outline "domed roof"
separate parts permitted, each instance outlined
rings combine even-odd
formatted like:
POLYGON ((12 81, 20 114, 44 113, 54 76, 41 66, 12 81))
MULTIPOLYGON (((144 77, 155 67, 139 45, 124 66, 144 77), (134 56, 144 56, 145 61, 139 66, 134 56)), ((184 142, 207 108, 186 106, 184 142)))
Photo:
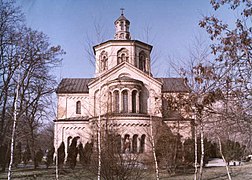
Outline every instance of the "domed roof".
POLYGON ((139 80, 131 78, 131 77, 126 76, 123 76, 119 77, 115 79, 108 82, 108 84, 118 82, 119 83, 124 82, 128 82, 140 84, 143 84, 143 82, 139 80))
POLYGON ((115 25, 117 21, 126 21, 129 25, 130 23, 130 21, 123 15, 125 14, 121 14, 121 15, 114 23, 115 25))

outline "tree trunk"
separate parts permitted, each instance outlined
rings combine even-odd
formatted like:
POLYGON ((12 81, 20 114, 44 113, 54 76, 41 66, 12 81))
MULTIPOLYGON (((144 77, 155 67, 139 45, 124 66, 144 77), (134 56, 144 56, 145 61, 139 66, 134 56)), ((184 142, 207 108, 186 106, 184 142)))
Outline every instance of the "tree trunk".
MULTIPOLYGON (((55 146, 57 146, 53 148, 55 148, 55 159, 56 157, 55 162, 55 172, 56 170, 55 175, 56 180, 60 179, 59 178, 59 169, 58 154, 58 145, 57 141, 58 143, 58 138, 54 141, 56 142, 55 146)), ((55 130, 59 128, 57 127, 58 125, 56 122, 55 125, 56 126, 55 130)), ((55 131, 56 135, 57 138, 58 136, 58 131, 55 131)))
POLYGON ((156 179, 157 180, 161 179, 159 177, 159 170, 157 161, 156 152, 155 145, 155 141, 153 133, 153 129, 152 116, 150 116, 150 124, 151 128, 150 126, 151 130, 151 138, 152 148, 153 156, 155 165, 155 169, 156 179))
POLYGON ((12 166, 14 158, 14 144, 16 128, 17 120, 17 103, 19 96, 19 83, 20 75, 18 75, 17 85, 15 95, 14 104, 13 121, 13 125, 11 139, 11 147, 10 160, 8 172, 8 180, 11 180, 12 166))
POLYGON ((101 178, 101 77, 98 79, 100 80, 99 84, 100 82, 99 89, 99 110, 98 125, 98 132, 97 132, 98 134, 97 139, 98 137, 97 141, 98 145, 98 168, 97 179, 100 180, 101 178))
POLYGON ((36 169, 38 165, 36 159, 35 147, 35 143, 34 140, 35 142, 34 135, 34 134, 32 130, 31 131, 31 147, 30 145, 31 149, 31 152, 32 158, 34 165, 34 169, 36 169))
POLYGON ((202 178, 203 172, 204 158, 204 138, 203 125, 201 121, 200 126, 200 134, 201 148, 201 154, 200 165, 199 176, 199 180, 203 179, 202 178))
POLYGON ((229 170, 228 165, 223 154, 222 149, 221 141, 219 135, 218 137, 218 141, 220 149, 220 153, 223 160, 225 164, 226 170, 228 177, 229 180, 231 180, 231 178, 229 170))
POLYGON ((195 151, 194 152, 195 156, 194 165, 195 169, 194 176, 194 180, 197 180, 197 175, 198 171, 197 164, 198 159, 197 154, 197 144, 198 146, 197 139, 197 128, 195 124, 194 137, 194 143, 195 151))

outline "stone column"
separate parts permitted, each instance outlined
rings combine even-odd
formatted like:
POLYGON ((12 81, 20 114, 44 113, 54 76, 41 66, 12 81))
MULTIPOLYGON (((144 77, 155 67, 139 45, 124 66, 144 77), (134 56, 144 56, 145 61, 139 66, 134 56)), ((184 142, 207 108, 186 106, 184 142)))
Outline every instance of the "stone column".
POLYGON ((109 99, 110 103, 109 101, 110 105, 109 103, 110 109, 109 107, 110 111, 110 112, 114 112, 114 106, 113 108, 114 102, 113 104, 114 100, 114 97, 113 92, 109 91, 109 95, 110 101, 109 99))
POLYGON ((185 162, 185 150, 184 145, 185 139, 183 137, 181 141, 182 141, 182 162, 185 162))
MULTIPOLYGON (((67 158, 68 149, 67 144, 67 138, 65 139, 64 140, 65 136, 64 138, 65 132, 64 133, 65 127, 62 127, 62 142, 64 142, 65 148, 65 153, 66 155, 64 160, 64 164, 66 164, 67 158)), ((61 142, 60 143, 61 145, 61 142)), ((56 150, 57 152, 57 149, 56 150)))
POLYGON ((131 113, 132 111, 132 91, 128 91, 128 112, 131 113))
POLYGON ((123 152, 124 148, 124 138, 125 137, 121 136, 121 153, 125 153, 123 152))
POLYGON ((138 135, 137 137, 137 153, 139 153, 140 149, 140 139, 138 135))
POLYGON ((122 112, 122 104, 123 102, 122 93, 123 92, 119 91, 119 113, 122 112))
POLYGON ((129 153, 131 153, 133 149, 133 138, 132 133, 129 137, 130 142, 129 153))

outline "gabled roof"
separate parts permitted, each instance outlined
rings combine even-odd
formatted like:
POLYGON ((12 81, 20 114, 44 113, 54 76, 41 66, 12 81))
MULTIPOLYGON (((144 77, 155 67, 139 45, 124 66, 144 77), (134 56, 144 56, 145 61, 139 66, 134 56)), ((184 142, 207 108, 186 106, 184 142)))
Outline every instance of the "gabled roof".
POLYGON ((162 83, 162 91, 163 93, 168 92, 190 92, 190 89, 183 78, 154 78, 156 79, 162 83))
MULTIPOLYGON (((131 70, 133 70, 137 73, 141 74, 144 78, 148 78, 153 80, 153 84, 154 82, 160 85, 161 87, 161 82, 151 76, 150 76, 146 73, 142 71, 138 68, 133 65, 132 64, 125 61, 121 63, 104 72, 105 73, 101 74, 99 78, 95 78, 94 80, 89 83, 89 87, 91 87, 93 84, 98 83, 100 83, 97 81, 101 80, 102 81, 108 77, 109 77, 111 72, 115 72, 118 71, 122 68, 126 66, 127 67, 128 65, 130 69, 131 67, 131 70)), ((137 79, 136 81, 138 81, 137 79)))
POLYGON ((88 87, 88 83, 94 79, 95 78, 64 78, 60 83, 57 89, 56 88, 56 93, 87 93, 89 92, 88 87))
MULTIPOLYGON (((57 89, 56 88, 56 93, 88 93, 89 91, 88 87, 88 83, 95 79, 96 78, 64 78, 60 83, 57 89)), ((185 83, 183 78, 154 78, 157 80, 162 83, 162 91, 163 93, 174 92, 190 92, 190 88, 185 83)))

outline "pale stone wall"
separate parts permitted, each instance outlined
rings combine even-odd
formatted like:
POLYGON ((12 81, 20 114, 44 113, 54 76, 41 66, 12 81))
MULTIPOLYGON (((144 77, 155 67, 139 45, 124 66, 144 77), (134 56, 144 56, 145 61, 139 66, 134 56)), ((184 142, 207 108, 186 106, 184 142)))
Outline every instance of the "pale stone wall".
POLYGON ((90 128, 90 125, 88 121, 84 122, 78 121, 73 122, 71 121, 63 121, 63 120, 59 122, 55 122, 54 131, 54 146, 56 150, 60 145, 63 141, 65 145, 65 153, 67 156, 67 145, 68 147, 71 143, 71 139, 70 141, 68 141, 68 137, 72 137, 73 138, 78 136, 79 137, 78 142, 80 142, 84 145, 83 146, 90 140, 92 136, 92 132, 90 128))
POLYGON ((117 42, 116 46, 112 46, 114 45, 110 43, 106 45, 99 48, 97 48, 96 53, 96 77, 103 73, 102 71, 100 74, 100 60, 99 62, 100 55, 102 51, 106 51, 108 54, 108 70, 116 66, 117 64, 117 52, 123 48, 127 49, 129 54, 129 63, 134 64, 134 50, 136 49, 127 42, 119 44, 117 42))
POLYGON ((90 104, 89 95, 90 94, 58 94, 58 98, 57 119, 61 119, 73 117, 90 116, 90 107, 92 107, 92 104, 90 104), (76 102, 79 101, 81 102, 81 114, 76 114, 76 102))
POLYGON ((106 124, 106 128, 107 128, 112 132, 121 136, 121 151, 123 152, 124 149, 125 139, 126 136, 129 136, 130 149, 132 152, 133 148, 133 137, 137 137, 136 142, 137 140, 137 152, 134 153, 142 153, 140 152, 141 146, 141 138, 144 137, 144 140, 143 153, 148 154, 150 154, 152 150, 151 133, 150 129, 151 127, 150 121, 150 117, 109 117, 107 120, 103 118, 102 117, 101 123, 103 124, 101 128, 103 132, 106 124))
MULTIPOLYGON (((146 112, 147 113, 157 116, 162 116, 161 112, 160 111, 162 105, 161 96, 161 83, 159 82, 155 79, 143 73, 141 73, 133 66, 127 63, 125 63, 125 65, 120 67, 115 71, 110 73, 109 76, 105 76, 95 82, 95 83, 91 84, 89 88, 91 104, 95 104, 92 106, 93 110, 90 109, 91 114, 95 116, 95 110, 93 109, 99 109, 99 101, 101 98, 101 106, 102 110, 101 111, 102 113, 107 112, 107 108, 108 96, 107 98, 108 91, 108 87, 106 84, 112 80, 118 78, 122 74, 126 74, 130 77, 137 80, 142 81, 144 86, 142 90, 143 100, 143 105, 146 112), (102 96, 100 96, 98 92, 101 87, 102 96), (95 99, 97 100, 96 104, 93 103, 95 103, 95 99)), ((124 89, 120 89, 121 92, 124 89)))
POLYGON ((117 52, 124 48, 128 50, 128 62, 134 66, 138 68, 139 66, 139 54, 142 50, 146 55, 147 57, 146 68, 146 69, 149 73, 150 69, 150 49, 145 46, 144 45, 130 42, 109 42, 111 43, 107 43, 102 46, 96 47, 96 52, 95 56, 96 60, 96 70, 95 72, 97 77, 107 71, 100 72, 101 68, 100 70, 100 56, 103 51, 107 52, 108 58, 108 70, 111 69, 117 65, 117 52))

